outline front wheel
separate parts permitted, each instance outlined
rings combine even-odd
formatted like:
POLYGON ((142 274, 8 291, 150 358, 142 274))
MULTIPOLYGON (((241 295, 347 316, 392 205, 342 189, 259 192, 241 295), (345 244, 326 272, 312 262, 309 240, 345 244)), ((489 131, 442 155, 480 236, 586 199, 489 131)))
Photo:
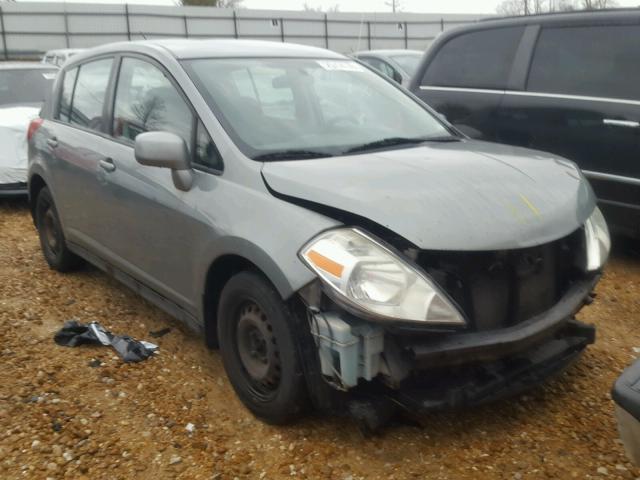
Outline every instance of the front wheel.
POLYGON ((307 391, 294 335, 292 314, 270 283, 261 275, 251 272, 241 272, 230 279, 222 291, 217 315, 220 349, 224 366, 230 381, 241 401, 258 417, 270 423, 279 424, 290 422, 299 416, 307 406, 307 391))

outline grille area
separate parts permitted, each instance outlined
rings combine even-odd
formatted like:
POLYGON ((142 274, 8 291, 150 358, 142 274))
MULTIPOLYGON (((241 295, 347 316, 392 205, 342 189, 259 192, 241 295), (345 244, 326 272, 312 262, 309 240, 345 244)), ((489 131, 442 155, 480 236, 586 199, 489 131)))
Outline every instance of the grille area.
POLYGON ((584 274, 579 267, 584 256, 583 236, 580 230, 562 239, 536 247, 512 250, 479 252, 462 252, 420 251, 417 261, 447 292, 464 312, 473 329, 477 331, 491 330, 513 325, 550 309, 566 291, 572 282, 584 274))

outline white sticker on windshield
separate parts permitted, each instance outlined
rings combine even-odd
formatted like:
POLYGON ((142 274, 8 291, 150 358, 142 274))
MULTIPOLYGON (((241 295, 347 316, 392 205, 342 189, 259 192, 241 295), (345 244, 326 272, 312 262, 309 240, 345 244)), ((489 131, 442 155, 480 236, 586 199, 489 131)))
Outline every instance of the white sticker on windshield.
POLYGON ((42 73, 43 77, 47 80, 54 80, 56 76, 56 73, 42 73))
POLYGON ((318 60, 316 61, 324 70, 343 71, 355 71, 360 72, 365 71, 364 67, 353 61, 343 60, 318 60))

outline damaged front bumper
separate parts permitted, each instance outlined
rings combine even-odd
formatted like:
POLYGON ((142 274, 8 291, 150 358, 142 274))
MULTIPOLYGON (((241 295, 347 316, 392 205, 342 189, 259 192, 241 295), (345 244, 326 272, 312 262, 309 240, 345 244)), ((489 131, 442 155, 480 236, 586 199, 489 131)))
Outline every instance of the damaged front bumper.
POLYGON ((542 314, 509 327, 487 331, 467 332, 437 332, 414 328, 407 329, 378 325, 358 319, 344 312, 322 312, 317 309, 309 309, 311 332, 315 339, 323 377, 337 389, 367 397, 373 394, 388 399, 394 404, 415 413, 438 409, 475 405, 492 401, 505 396, 512 395, 539 384, 548 377, 562 370, 589 344, 595 341, 595 328, 575 320, 574 315, 584 304, 591 302, 591 292, 599 277, 595 275, 574 283, 554 306, 542 314))

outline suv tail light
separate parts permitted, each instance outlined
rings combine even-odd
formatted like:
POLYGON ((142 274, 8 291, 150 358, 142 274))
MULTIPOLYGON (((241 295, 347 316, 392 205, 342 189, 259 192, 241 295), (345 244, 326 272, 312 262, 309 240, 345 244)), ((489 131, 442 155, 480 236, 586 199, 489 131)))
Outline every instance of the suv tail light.
POLYGON ((43 123, 44 119, 40 118, 36 118, 31 121, 29 125, 27 133, 27 137, 28 141, 30 141, 35 133, 38 129, 43 123))

